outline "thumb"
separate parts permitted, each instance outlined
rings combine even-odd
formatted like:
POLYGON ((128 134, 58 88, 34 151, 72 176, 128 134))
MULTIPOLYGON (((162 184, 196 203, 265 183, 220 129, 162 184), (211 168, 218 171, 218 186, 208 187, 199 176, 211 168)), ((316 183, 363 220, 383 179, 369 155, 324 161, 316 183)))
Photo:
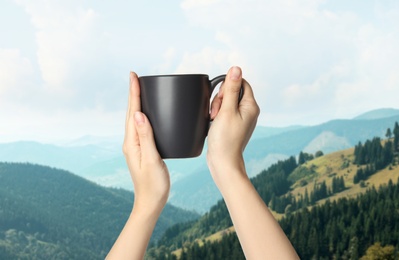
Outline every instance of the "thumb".
POLYGON ((235 67, 231 67, 229 71, 223 84, 223 99, 222 103, 221 110, 226 109, 233 110, 231 109, 237 110, 238 108, 239 93, 240 93, 242 82, 242 72, 240 67, 234 66, 235 67))
POLYGON ((134 115, 135 122, 138 135, 139 139, 139 143, 141 152, 141 159, 144 160, 152 160, 160 158, 160 156, 158 152, 156 147, 153 133, 152 128, 148 119, 142 112, 136 111, 134 115))

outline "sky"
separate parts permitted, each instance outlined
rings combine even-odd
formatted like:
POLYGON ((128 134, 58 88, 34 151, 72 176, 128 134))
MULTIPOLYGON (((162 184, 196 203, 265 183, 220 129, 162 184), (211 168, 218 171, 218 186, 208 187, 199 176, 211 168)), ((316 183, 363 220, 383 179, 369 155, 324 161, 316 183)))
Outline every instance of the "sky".
POLYGON ((258 125, 268 126, 313 125, 339 118, 350 118, 377 108, 399 108, 399 1, 343 0, 283 0, 279 1, 259 0, 238 1, 234 0, 104 1, 60 0, 0 0, 0 142, 27 140, 50 142, 77 138, 84 135, 107 136, 123 135, 127 100, 129 71, 134 71, 139 75, 183 73, 196 73, 207 74, 212 78, 225 73, 235 64, 242 68, 244 78, 250 82, 261 110, 258 125))

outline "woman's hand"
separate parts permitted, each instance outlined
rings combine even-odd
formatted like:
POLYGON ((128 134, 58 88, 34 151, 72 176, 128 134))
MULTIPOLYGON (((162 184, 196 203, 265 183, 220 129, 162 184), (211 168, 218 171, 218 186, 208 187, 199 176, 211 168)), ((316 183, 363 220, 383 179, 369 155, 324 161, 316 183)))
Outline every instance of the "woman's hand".
POLYGON ((242 79, 242 73, 240 67, 232 67, 229 71, 223 84, 219 92, 215 97, 211 105, 211 118, 213 122, 208 135, 208 148, 207 159, 209 168, 216 183, 219 188, 222 183, 225 183, 224 179, 229 179, 233 170, 245 171, 243 157, 243 152, 250 138, 255 127, 260 110, 254 98, 252 89, 248 83, 242 79), (241 101, 238 103, 241 86, 243 89, 243 95, 241 101))
POLYGON ((141 112, 140 91, 139 83, 136 73, 130 72, 130 88, 128 108, 126 119, 125 137, 123 146, 123 150, 134 186, 135 196, 135 207, 142 207, 148 209, 157 209, 165 205, 168 197, 170 186, 170 179, 167 167, 161 158, 156 148, 152 128, 147 117, 141 112))
POLYGON ((208 147, 207 160, 213 179, 221 192, 229 212, 242 248, 247 259, 299 259, 292 245, 250 181, 246 173, 243 157, 243 152, 255 127, 259 113, 259 109, 250 86, 242 77, 241 68, 233 67, 229 71, 219 93, 212 102, 211 111, 211 116, 214 120, 208 135, 208 147), (238 104, 239 93, 241 86, 243 86, 243 97, 238 104))
POLYGON ((140 91, 139 83, 136 73, 130 72, 130 89, 123 150, 134 186, 135 196, 133 209, 123 229, 108 255, 106 259, 143 259, 150 238, 159 216, 167 201, 170 188, 170 179, 167 167, 161 158, 156 148, 152 129, 147 117, 141 112, 140 91))

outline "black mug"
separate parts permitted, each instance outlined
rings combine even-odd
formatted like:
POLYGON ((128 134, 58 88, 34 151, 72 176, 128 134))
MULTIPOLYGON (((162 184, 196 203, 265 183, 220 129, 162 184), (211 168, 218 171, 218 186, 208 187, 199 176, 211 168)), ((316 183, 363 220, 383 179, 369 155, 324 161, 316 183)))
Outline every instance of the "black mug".
POLYGON ((201 154, 206 136, 207 136, 210 122, 210 116, 209 111, 211 94, 217 85, 221 82, 225 80, 226 75, 222 75, 210 80, 208 75, 200 74, 185 74, 181 75, 167 75, 145 76, 139 77, 142 112, 148 117, 153 129, 156 146, 162 158, 187 158, 199 156, 201 154))

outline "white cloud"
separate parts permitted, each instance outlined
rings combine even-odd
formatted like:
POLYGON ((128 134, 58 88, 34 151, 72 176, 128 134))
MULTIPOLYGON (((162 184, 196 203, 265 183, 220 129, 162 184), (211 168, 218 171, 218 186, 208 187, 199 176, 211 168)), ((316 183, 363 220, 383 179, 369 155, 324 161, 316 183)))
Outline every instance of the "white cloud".
POLYGON ((184 0, 186 1, 182 1, 181 6, 184 9, 188 9, 201 7, 205 7, 213 4, 218 2, 220 0, 184 0))
POLYGON ((176 59, 177 50, 175 48, 171 47, 170 47, 162 54, 163 61, 159 66, 155 66, 155 73, 162 74, 170 74, 171 72, 171 70, 176 59))
MULTIPOLYGON (((37 102, 46 108, 59 109, 66 107, 73 109, 102 107, 108 109, 121 109, 119 102, 114 102, 114 99, 118 99, 125 95, 125 82, 113 73, 113 67, 115 61, 108 49, 108 43, 111 37, 103 27, 104 21, 102 15, 92 8, 85 6, 78 1, 40 1, 18 0, 18 4, 24 8, 31 18, 32 23, 36 30, 37 61, 41 74, 42 94, 44 98, 37 102)), ((125 72, 127 78, 128 71, 125 72)))
POLYGON ((30 81, 32 79, 33 69, 31 61, 27 58, 22 56, 19 49, 0 49, 0 108, 7 102, 11 102, 30 95, 32 93, 27 93, 31 86, 30 81), (20 91, 22 86, 24 87, 24 91, 20 91))
POLYGON ((232 51, 228 51, 220 50, 210 47, 206 47, 198 52, 194 53, 190 53, 188 52, 184 54, 180 63, 176 69, 176 73, 216 73, 223 74, 227 72, 228 67, 235 64, 239 60, 241 60, 240 54, 236 52, 232 51))
POLYGON ((72 77, 85 75, 73 75, 73 73, 80 73, 84 74, 85 69, 83 67, 89 65, 88 61, 95 57, 94 53, 97 47, 96 43, 91 31, 94 27, 96 16, 95 12, 89 9, 85 11, 77 12, 76 16, 68 17, 59 16, 45 24, 44 23, 39 27, 36 35, 38 47, 37 55, 42 74, 43 79, 47 85, 53 88, 62 89, 66 88, 65 83, 72 77))
POLYGON ((201 67, 210 70, 227 67, 233 62, 236 66, 244 62, 243 71, 253 87, 262 112, 259 122, 263 124, 282 125, 310 123, 318 123, 337 117, 346 117, 379 107, 399 107, 393 99, 399 95, 399 78, 397 73, 399 64, 399 35, 397 27, 399 23, 399 6, 393 2, 382 4, 369 4, 359 9, 356 3, 349 5, 339 2, 314 0, 304 1, 287 0, 281 1, 265 1, 261 0, 241 1, 203 1, 186 0, 181 5, 192 28, 203 28, 213 33, 214 41, 201 50, 186 53, 177 67, 179 71, 192 67, 197 69, 201 67), (236 54, 239 59, 229 58, 236 54), (217 59, 213 56, 224 53, 217 59))
POLYGON ((331 98, 336 93, 336 85, 343 81, 347 80, 351 75, 351 66, 347 63, 340 64, 337 64, 328 71, 322 74, 312 82, 309 84, 293 84, 286 87, 282 92, 283 105, 289 109, 296 109, 300 107, 302 111, 311 110, 316 108, 319 109, 325 106, 329 106, 332 101, 331 98))
MULTIPOLYGON (((153 6, 145 2, 116 0, 112 2, 86 1, 15 0, 23 11, 17 16, 9 14, 10 24, 20 24, 18 31, 21 35, 8 43, 14 43, 19 39, 30 39, 15 46, 7 46, 7 42, 0 42, 0 119, 14 122, 15 126, 1 127, 0 132, 19 132, 29 123, 19 124, 14 120, 23 119, 40 129, 35 121, 61 130, 55 118, 64 118, 75 127, 83 122, 83 116, 97 118, 93 124, 93 131, 97 131, 95 125, 101 126, 101 112, 109 124, 116 124, 117 114, 125 111, 129 70, 135 70, 139 75, 179 73, 207 73, 212 77, 226 72, 232 64, 243 67, 243 75, 251 84, 261 108, 260 124, 274 125, 313 124, 339 117, 350 117, 371 109, 381 107, 398 107, 399 75, 399 3, 393 0, 381 2, 365 1, 356 2, 321 0, 289 0, 275 1, 253 0, 246 1, 230 0, 186 0, 179 3, 158 0, 153 6), (29 28, 18 20, 26 13, 32 24, 29 28), (23 37, 22 32, 29 33, 31 37, 23 37), (35 42, 29 43, 34 34, 35 42)), ((15 33, 12 29, 4 32, 8 38, 13 37, 15 33)), ((65 128, 65 132, 78 130, 65 128)))

